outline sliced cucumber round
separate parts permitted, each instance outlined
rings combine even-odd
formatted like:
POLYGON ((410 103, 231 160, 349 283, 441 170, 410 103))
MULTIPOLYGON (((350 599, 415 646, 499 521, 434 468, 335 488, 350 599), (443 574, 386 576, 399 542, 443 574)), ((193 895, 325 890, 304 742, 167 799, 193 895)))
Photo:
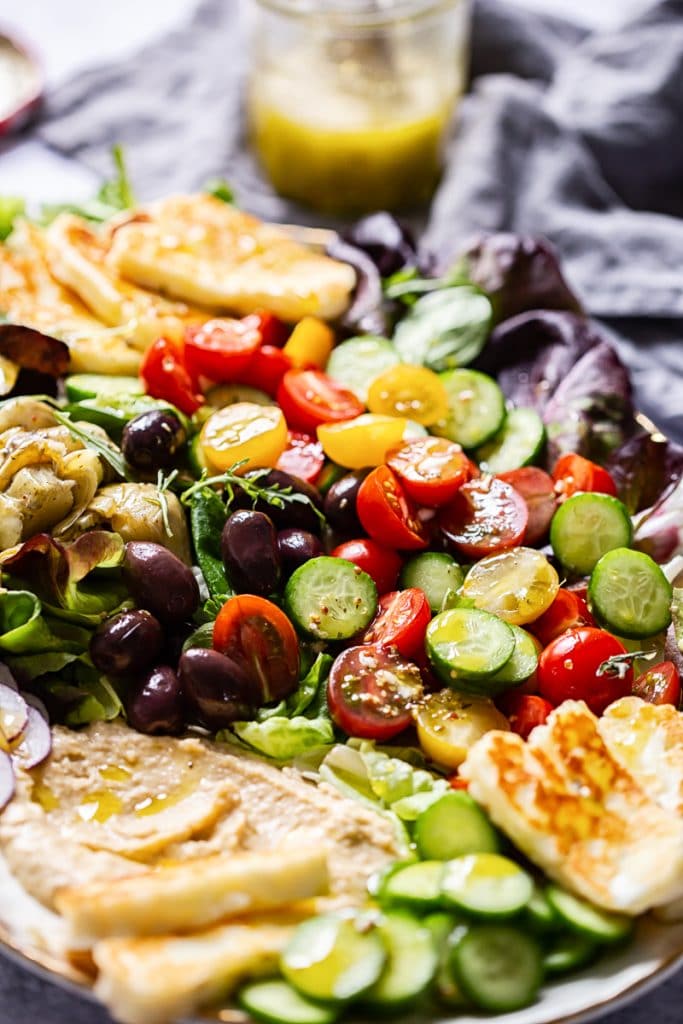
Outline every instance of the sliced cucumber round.
POLYGON ((511 658, 496 674, 486 681, 484 688, 488 694, 496 694, 517 685, 530 678, 536 670, 538 665, 538 650, 536 641, 530 633, 515 625, 508 624, 514 635, 515 645, 511 658))
POLYGON ((466 689, 468 679, 478 680, 492 676, 501 669, 512 656, 515 646, 514 634, 508 624, 490 613, 478 609, 457 607, 440 613, 431 620, 426 632, 426 648, 430 660, 440 678, 455 688, 466 689))
POLYGON ((426 989, 434 977, 438 964, 438 954, 430 931, 416 917, 406 912, 395 911, 385 914, 378 924, 378 930, 388 952, 388 960, 379 980, 366 994, 363 1001, 371 1007, 379 1009, 399 1009, 415 1001, 426 989))
POLYGON ((500 431, 485 445, 477 449, 476 458, 483 471, 496 474, 506 472, 531 464, 539 457, 545 441, 545 428, 539 414, 532 408, 521 407, 510 410, 500 431))
POLYGON ((588 590, 588 596, 592 612, 603 626, 617 635, 635 639, 653 636, 667 629, 670 624, 673 587, 658 564, 647 554, 626 548, 617 548, 604 555, 598 562, 592 572, 588 590))
POLYGON ((550 542, 556 556, 565 568, 578 575, 589 575, 603 555, 616 548, 628 547, 632 539, 632 524, 627 508, 617 499, 609 495, 594 493, 578 493, 566 500, 556 512, 551 523, 550 542))
POLYGON ((297 927, 281 956, 280 965, 283 975, 304 997, 328 1003, 343 1003, 357 998, 370 989, 379 980, 387 959, 387 951, 377 927, 367 928, 365 924, 350 916, 332 913, 307 920, 297 927))
POLYGON ((449 413, 446 419, 437 423, 432 429, 433 433, 447 438, 469 449, 478 447, 491 438, 502 428, 506 415, 505 400, 501 389, 493 378, 478 371, 466 369, 457 369, 444 372, 439 375, 449 397, 449 413))
POLYGON ((547 898, 564 924, 573 930, 597 942, 604 943, 614 943, 623 941, 629 937, 633 930, 633 920, 628 916, 603 910, 555 885, 549 885, 546 890, 547 898))
POLYGON ((455 594, 463 583, 464 575, 463 571, 456 561, 446 552, 429 552, 418 554, 408 560, 402 568, 399 581, 401 588, 417 588, 425 592, 431 611, 435 613, 441 611, 448 595, 455 594))
POLYGON ((546 934, 557 930, 560 920, 544 891, 539 885, 535 885, 533 893, 524 910, 525 923, 534 933, 546 934))
POLYGON ((467 1005, 467 1000, 456 981, 450 968, 449 960, 452 947, 463 937, 469 925, 463 919, 447 912, 435 912, 423 918, 423 924, 431 933, 433 942, 439 954, 439 962, 434 982, 435 995, 441 1003, 451 1008, 461 1009, 467 1005))
POLYGON ((536 941, 526 933, 511 926, 491 925, 475 925, 466 931, 462 938, 453 947, 449 963, 455 979, 466 996, 479 1008, 490 1012, 510 1012, 534 1003, 543 980, 542 956, 536 941))
POLYGON ((446 903, 471 914, 484 917, 503 918, 517 914, 524 908, 532 897, 534 887, 532 877, 512 860, 495 853, 482 853, 459 857, 447 863, 441 885, 442 895, 446 903))
POLYGON ((428 860, 449 860, 470 853, 499 852, 498 835, 480 806, 465 792, 454 791, 445 794, 423 811, 416 820, 414 828, 414 837, 420 857, 428 860))
POLYGON ((366 403, 370 384, 385 371, 400 363, 401 359, 392 342, 379 336, 369 335, 349 339, 336 346, 332 351, 326 367, 326 373, 335 380, 356 395, 362 402, 366 403))
POLYGON ((340 1012, 335 1005, 325 1005, 311 1001, 302 995, 285 980, 277 978, 254 982, 241 989, 237 996, 238 1005, 257 1020, 262 1021, 266 1024, 333 1024, 340 1012))
POLYGON ((386 878, 378 894, 378 899, 383 906, 404 906, 418 910, 436 910, 441 904, 441 884, 444 872, 444 863, 440 861, 422 861, 423 862, 408 865, 386 878))
POLYGON ((377 589, 371 577, 348 560, 329 556, 321 556, 309 560, 292 574, 285 588, 284 597, 285 609, 296 627, 306 635, 323 640, 348 639, 368 626, 377 611, 377 589))
POLYGON ((126 395, 131 396, 144 394, 144 387, 140 377, 82 373, 71 375, 65 378, 64 385, 67 398, 72 402, 77 402, 91 398, 126 395))
POLYGON ((544 970, 549 974, 560 974, 578 970, 593 960, 597 953, 598 947, 596 943, 588 937, 577 932, 567 931, 559 934, 551 940, 550 947, 544 950, 543 961, 544 970))

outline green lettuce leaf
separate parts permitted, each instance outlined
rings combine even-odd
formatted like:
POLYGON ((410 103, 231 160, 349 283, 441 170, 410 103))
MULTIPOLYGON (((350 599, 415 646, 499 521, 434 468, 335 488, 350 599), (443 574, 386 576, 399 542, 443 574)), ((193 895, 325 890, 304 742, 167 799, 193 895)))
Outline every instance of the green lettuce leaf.
POLYGON ((36 595, 28 591, 15 590, 11 591, 0 591, 0 650, 9 654, 38 654, 48 652, 60 652, 80 654, 88 648, 91 632, 77 625, 47 616, 40 601, 36 595))
POLYGON ((25 212, 25 202, 22 198, 14 196, 0 196, 0 241, 4 241, 11 233, 13 229, 15 220, 25 212))
POLYGON ((221 535, 227 516, 225 505, 217 493, 209 488, 203 488, 193 494, 190 500, 190 526, 197 562, 203 574, 211 598, 222 603, 233 593, 227 579, 221 553, 221 535))
POLYGON ((107 721, 112 720, 124 714, 123 704, 119 695, 113 684, 96 670, 86 654, 61 670, 58 675, 48 674, 40 677, 38 685, 51 704, 57 706, 60 710, 59 718, 72 727, 89 724, 96 721, 107 721))

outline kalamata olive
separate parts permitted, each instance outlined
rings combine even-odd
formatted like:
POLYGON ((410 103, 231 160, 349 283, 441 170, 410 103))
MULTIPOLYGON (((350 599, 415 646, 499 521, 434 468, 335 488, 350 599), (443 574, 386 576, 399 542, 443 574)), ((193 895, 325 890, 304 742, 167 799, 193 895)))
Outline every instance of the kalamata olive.
POLYGON ((230 515, 223 529, 221 539, 221 552, 229 582, 237 593, 249 593, 266 596, 275 590, 279 581, 281 568, 275 528, 270 517, 260 511, 240 510, 230 515))
POLYGON ((362 472, 353 472, 345 475, 335 482, 329 489, 325 497, 324 506, 324 513, 330 525, 343 534, 353 536, 358 536, 364 532, 356 513, 356 501, 359 489, 366 474, 362 472))
POLYGON ((200 598, 198 583, 191 571, 178 557, 160 544, 144 541, 129 541, 126 546, 123 568, 123 577, 137 605, 150 611, 165 624, 181 623, 190 618, 198 606, 200 598))
POLYGON ((214 650, 199 648, 191 648, 182 655, 179 664, 179 675, 189 706, 201 724, 210 729, 220 729, 238 720, 252 718, 254 705, 260 703, 261 695, 254 692, 254 683, 246 671, 232 659, 214 650))
POLYGON ((169 411, 153 409, 140 414, 129 421, 124 428, 122 436, 122 451, 129 464, 142 471, 155 471, 173 466, 178 451, 186 443, 186 433, 177 415, 169 411))
MULTIPOLYGON (((281 490, 291 489, 291 493, 304 495, 310 500, 306 502, 285 500, 282 508, 260 500, 256 503, 237 487, 235 489, 236 507, 256 510, 267 514, 273 521, 277 529, 296 527, 316 533, 320 532, 321 520, 314 510, 322 511, 322 499, 317 488, 302 479, 278 469, 272 469, 260 476, 261 471, 255 471, 257 477, 256 482, 259 487, 276 487, 281 490)), ((248 473, 246 477, 253 477, 255 473, 248 473)))
POLYGON ((191 635, 197 628, 196 624, 192 622, 185 622, 187 623, 174 624, 172 628, 167 630, 163 647, 163 656, 161 660, 172 666, 177 666, 180 657, 184 646, 191 635))
POLYGON ((163 644, 163 634, 159 621, 148 611, 140 609, 124 611, 102 623, 95 632, 90 643, 90 656, 95 667, 105 675, 123 675, 129 673, 138 674, 148 668, 158 659, 163 644))
POLYGON ((324 554, 322 543, 319 538, 311 532, 295 528, 291 528, 279 532, 277 536, 277 544, 282 566, 283 575, 287 577, 296 569, 310 559, 324 554))
POLYGON ((148 734, 176 734, 182 730, 185 720, 185 703, 181 683, 175 671, 167 665, 155 666, 130 688, 126 703, 126 708, 129 724, 137 731, 148 734))

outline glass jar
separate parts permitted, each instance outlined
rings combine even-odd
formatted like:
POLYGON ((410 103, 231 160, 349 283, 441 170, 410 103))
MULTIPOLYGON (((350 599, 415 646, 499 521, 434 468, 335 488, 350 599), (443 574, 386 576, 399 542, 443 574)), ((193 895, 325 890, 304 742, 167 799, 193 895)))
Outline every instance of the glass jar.
POLYGON ((252 141, 269 178, 280 193, 327 213, 346 215, 381 209, 404 210, 418 207, 430 199, 441 170, 443 144, 453 108, 464 87, 467 69, 470 0, 252 0, 251 59, 248 100, 252 141))

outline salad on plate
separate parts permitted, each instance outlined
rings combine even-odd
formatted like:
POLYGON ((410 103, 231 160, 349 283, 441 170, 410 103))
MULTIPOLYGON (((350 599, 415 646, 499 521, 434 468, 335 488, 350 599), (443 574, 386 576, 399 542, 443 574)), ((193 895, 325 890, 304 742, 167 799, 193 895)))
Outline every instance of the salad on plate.
POLYGON ((514 1012, 533 1005, 545 985, 619 955, 648 914, 664 930, 683 917, 683 720, 680 684, 683 642, 683 451, 635 414, 628 373, 603 328, 586 317, 545 240, 511 235, 481 236, 444 269, 388 213, 368 216, 320 251, 238 210, 223 182, 195 195, 136 204, 119 155, 118 177, 85 207, 26 213, 15 199, 0 204, 0 864, 4 896, 0 919, 9 944, 88 984, 123 1024, 162 1024, 195 1012, 233 1006, 268 1024, 316 1024, 411 1010, 424 1019, 514 1012))

